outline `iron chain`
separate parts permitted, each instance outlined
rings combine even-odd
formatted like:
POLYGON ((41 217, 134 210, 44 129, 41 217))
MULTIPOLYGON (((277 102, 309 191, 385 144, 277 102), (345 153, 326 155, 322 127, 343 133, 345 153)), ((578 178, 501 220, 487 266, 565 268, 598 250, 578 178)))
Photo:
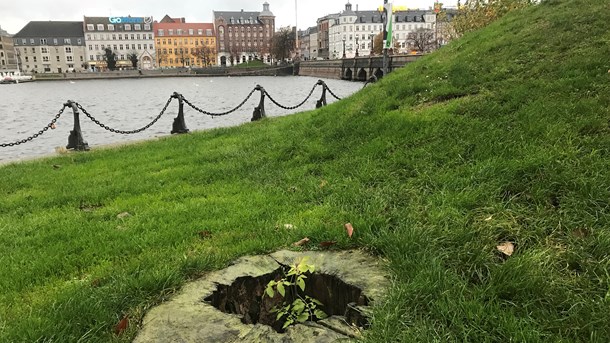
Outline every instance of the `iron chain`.
POLYGON ((230 114, 235 112, 243 106, 251 97, 256 90, 256 88, 255 87, 248 95, 238 106, 228 111, 219 113, 214 113, 203 110, 191 103, 186 99, 183 98, 184 103, 185 103, 195 110, 205 115, 208 115, 213 117, 218 116, 222 116, 230 114))
POLYGON ((46 126, 37 133, 27 138, 10 143, 4 143, 0 144, 0 147, 4 148, 5 147, 11 147, 20 145, 31 141, 45 133, 48 130, 52 128, 53 129, 55 128, 55 124, 59 118, 60 118, 64 111, 66 107, 66 105, 64 105, 60 111, 55 116, 47 126, 46 126))
POLYGON ((145 126, 141 128, 134 130, 127 131, 115 129, 111 128, 106 125, 102 123, 93 116, 87 112, 85 108, 84 108, 77 102, 76 105, 86 116, 99 126, 106 130, 114 133, 125 134, 125 135, 130 134, 134 134, 142 132, 154 125, 165 113, 169 105, 172 101, 174 97, 170 97, 163 108, 158 116, 151 122, 145 126))
POLYGON ((325 86, 328 91, 335 99, 340 100, 341 100, 341 98, 334 94, 331 89, 327 86, 325 86))
POLYGON ((302 102, 295 106, 290 107, 288 106, 284 106, 280 104, 272 98, 270 94, 265 90, 265 93, 270 100, 271 101, 276 105, 281 108, 288 110, 293 110, 298 108, 305 104, 311 97, 315 89, 317 88, 318 84, 315 84, 308 95, 305 100, 302 101, 302 102))

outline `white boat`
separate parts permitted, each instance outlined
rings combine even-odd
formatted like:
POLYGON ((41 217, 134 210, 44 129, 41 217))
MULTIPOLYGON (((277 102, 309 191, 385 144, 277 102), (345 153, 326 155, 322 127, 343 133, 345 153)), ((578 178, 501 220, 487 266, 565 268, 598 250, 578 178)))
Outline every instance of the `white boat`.
POLYGON ((13 71, 8 70, 6 71, 0 71, 0 83, 2 84, 6 84, 28 82, 34 81, 33 77, 28 75, 22 75, 20 71, 19 70, 13 71))

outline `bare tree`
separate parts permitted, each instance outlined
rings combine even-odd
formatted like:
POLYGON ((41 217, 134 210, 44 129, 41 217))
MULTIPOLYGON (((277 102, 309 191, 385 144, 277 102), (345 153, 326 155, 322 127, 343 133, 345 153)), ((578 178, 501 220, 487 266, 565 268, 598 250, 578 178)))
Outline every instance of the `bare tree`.
POLYGON ((204 67, 206 67, 210 66, 214 63, 215 59, 216 52, 214 48, 209 46, 203 46, 198 48, 193 52, 193 56, 200 59, 200 60, 204 67))
POLYGON ((415 31, 408 34, 408 39, 412 47, 417 50, 423 53, 428 52, 434 49, 436 45, 435 38, 435 34, 433 30, 424 28, 420 28, 415 31))
POLYGON ((295 35, 293 31, 290 27, 285 27, 276 32, 271 41, 271 52, 274 57, 278 60, 282 61, 289 57, 296 50, 295 43, 295 35))

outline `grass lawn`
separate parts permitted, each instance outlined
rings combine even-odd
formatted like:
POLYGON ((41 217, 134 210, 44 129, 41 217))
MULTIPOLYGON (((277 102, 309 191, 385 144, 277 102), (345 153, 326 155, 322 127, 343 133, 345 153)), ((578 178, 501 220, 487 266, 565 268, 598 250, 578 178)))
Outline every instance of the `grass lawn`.
POLYGON ((75 154, 0 167, 0 342, 129 342, 146 310, 167 298, 186 281, 222 267, 240 255, 272 252, 308 235, 313 249, 322 241, 337 241, 337 249, 360 248, 388 259, 393 279, 388 297, 375 308, 372 328, 366 333, 366 342, 607 342, 610 338, 610 16, 610 3, 597 0, 549 0, 525 11, 514 13, 479 32, 471 33, 349 98, 319 110, 240 126, 172 137, 116 149, 75 154), (127 314, 133 323, 123 335, 115 336, 114 327, 127 314), (504 256, 496 247, 508 241, 516 246, 513 256, 504 256), (350 221, 355 228, 354 238, 348 239, 342 225, 350 221), (201 231, 211 232, 202 240, 201 231))
POLYGON ((266 68, 270 66, 268 65, 263 62, 259 60, 253 60, 247 62, 238 64, 232 67, 233 68, 241 69, 244 68, 266 68))

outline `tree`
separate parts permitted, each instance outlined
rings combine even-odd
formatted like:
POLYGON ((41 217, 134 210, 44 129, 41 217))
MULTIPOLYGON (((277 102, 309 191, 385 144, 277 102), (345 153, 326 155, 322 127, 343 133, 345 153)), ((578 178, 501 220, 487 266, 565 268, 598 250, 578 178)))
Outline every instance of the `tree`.
POLYGON ((236 64, 241 63, 241 59, 242 51, 241 47, 238 42, 232 42, 229 51, 230 56, 229 58, 232 66, 236 64))
POLYGON ((107 66, 109 70, 115 70, 117 61, 116 60, 116 54, 109 48, 105 48, 104 50, 105 52, 104 59, 106 62, 107 66))
POLYGON ((168 55, 167 49, 157 49, 156 52, 158 64, 159 68, 163 66, 163 62, 167 62, 169 54, 168 55))
POLYGON ((453 26, 457 34, 459 35, 482 28, 512 11, 530 6, 539 2, 539 0, 466 0, 463 6, 459 6, 458 13, 453 22, 453 26))
POLYGON ((414 49, 419 51, 423 53, 428 52, 434 49, 436 45, 435 38, 435 34, 433 30, 424 28, 420 28, 415 31, 408 34, 408 39, 410 44, 414 49))
POLYGON ((284 60, 291 56, 291 54, 296 50, 295 43, 295 35, 293 31, 290 27, 280 28, 282 29, 275 33, 271 40, 271 54, 278 60, 284 60))
MULTIPOLYGON (((380 55, 383 54, 383 32, 379 32, 374 38, 373 45, 373 49, 372 53, 376 55, 380 55)), ((393 49, 390 49, 389 53, 393 55, 394 51, 398 51, 400 47, 400 44, 397 39, 394 39, 393 49)))
POLYGON ((215 57, 216 53, 215 48, 208 46, 203 46, 198 48, 193 52, 193 56, 200 59, 204 67, 207 67, 212 65, 215 61, 215 57))
POLYGON ((128 53, 128 58, 131 62, 134 69, 138 67, 138 61, 139 61, 137 53, 133 52, 129 54, 128 53))

